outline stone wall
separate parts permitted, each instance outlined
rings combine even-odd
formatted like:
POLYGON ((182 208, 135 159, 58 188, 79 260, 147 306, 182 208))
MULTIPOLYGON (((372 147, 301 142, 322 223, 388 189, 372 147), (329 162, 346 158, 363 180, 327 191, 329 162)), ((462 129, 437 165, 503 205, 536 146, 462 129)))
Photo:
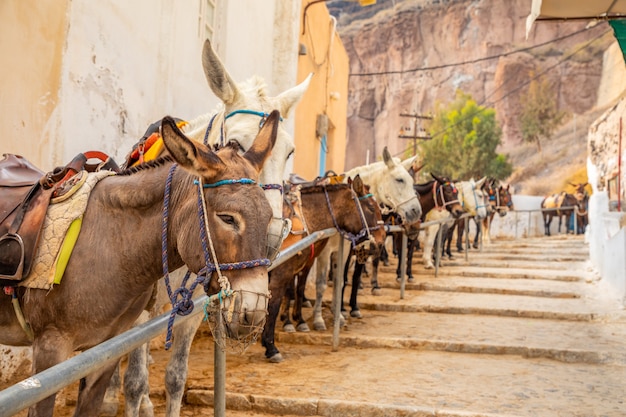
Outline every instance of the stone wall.
POLYGON ((592 47, 581 49, 585 42, 611 30, 605 22, 586 31, 558 42, 551 41, 585 28, 586 22, 539 22, 535 24, 527 41, 525 37, 525 22, 530 6, 527 0, 504 2, 492 0, 429 2, 414 0, 394 2, 393 10, 384 10, 367 19, 353 21, 339 29, 350 60, 350 72, 348 120, 348 153, 346 157, 346 169, 365 163, 369 151, 370 161, 380 156, 385 145, 395 156, 412 144, 398 137, 400 127, 412 124, 410 119, 399 115, 404 112, 430 113, 437 103, 451 103, 457 88, 469 93, 479 103, 494 107, 503 130, 503 147, 514 146, 520 141, 519 127, 520 99, 524 84, 531 76, 544 71, 557 96, 560 108, 571 113, 583 113, 597 105, 603 65, 602 49, 615 40, 608 35, 595 42, 592 47), (511 55, 504 54, 545 42, 546 46, 511 55), (575 50, 582 51, 571 58, 566 58, 575 50), (465 61, 466 65, 448 65, 465 61))

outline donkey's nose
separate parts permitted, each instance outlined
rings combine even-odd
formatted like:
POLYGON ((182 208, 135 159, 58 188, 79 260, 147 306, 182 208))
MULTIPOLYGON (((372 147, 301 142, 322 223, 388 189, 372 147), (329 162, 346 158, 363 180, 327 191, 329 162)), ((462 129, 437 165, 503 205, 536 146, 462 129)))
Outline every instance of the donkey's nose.
POLYGON ((421 208, 418 208, 416 207, 411 210, 411 216, 412 220, 416 220, 421 218, 422 212, 421 208))

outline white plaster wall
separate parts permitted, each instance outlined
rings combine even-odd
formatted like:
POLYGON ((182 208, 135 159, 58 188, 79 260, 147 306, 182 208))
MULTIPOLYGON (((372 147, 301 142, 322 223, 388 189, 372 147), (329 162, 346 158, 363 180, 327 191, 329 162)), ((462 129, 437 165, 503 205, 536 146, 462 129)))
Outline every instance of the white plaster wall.
MULTIPOLYGON (((148 125, 168 114, 185 119, 191 119, 214 110, 218 102, 208 87, 201 65, 201 53, 205 32, 198 30, 199 0, 175 3, 167 0, 106 0, 102 1, 72 0, 68 10, 68 35, 64 46, 59 100, 41 135, 50 141, 50 151, 45 153, 42 169, 49 170, 72 159, 77 153, 92 149, 105 151, 121 163, 132 146, 143 134, 148 125)), ((291 0, 218 0, 219 7, 214 45, 235 81, 243 81, 254 75, 260 75, 268 83, 268 94, 275 95, 296 84, 297 54, 300 2, 291 0)), ((10 348, 0 345, 0 381, 11 380, 15 371, 30 367, 31 348, 10 348)), ((285 121, 285 127, 293 134, 293 117, 285 121)), ((38 143, 39 138, 24 138, 38 143)))
MULTIPOLYGON (((541 207, 541 203, 544 197, 540 196, 512 195, 512 198, 515 210, 507 213, 505 217, 494 216, 490 229, 490 236, 493 238, 518 238, 542 236, 545 235, 542 216, 540 211, 541 207)), ((554 217, 550 229, 552 234, 558 233, 558 220, 554 217)), ((566 232, 565 224, 561 229, 562 234, 566 232)))
POLYGON ((169 114, 184 118, 193 118, 212 109, 217 101, 208 87, 201 68, 201 49, 203 40, 198 34, 198 5, 191 1, 188 7, 175 7, 172 2, 145 0, 130 2, 119 0, 92 2, 85 0, 75 0, 70 3, 68 37, 65 45, 60 102, 49 126, 51 135, 56 138, 55 152, 51 159, 55 165, 67 162, 78 153, 90 149, 104 150, 121 162, 130 148, 141 136, 149 124, 169 114))

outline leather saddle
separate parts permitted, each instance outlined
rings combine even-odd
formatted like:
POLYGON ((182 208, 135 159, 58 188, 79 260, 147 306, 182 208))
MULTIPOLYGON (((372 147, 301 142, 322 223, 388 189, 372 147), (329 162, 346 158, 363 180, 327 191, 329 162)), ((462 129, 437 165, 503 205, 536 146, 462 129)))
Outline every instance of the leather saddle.
POLYGON ((52 198, 64 192, 64 183, 83 169, 90 172, 107 169, 119 172, 119 168, 115 161, 102 152, 92 151, 78 155, 64 167, 57 167, 53 171, 45 173, 21 156, 13 154, 4 154, 4 159, 0 160, 0 285, 15 285, 29 274, 37 247, 46 212, 52 198), (87 162, 94 159, 100 160, 95 164, 87 162))

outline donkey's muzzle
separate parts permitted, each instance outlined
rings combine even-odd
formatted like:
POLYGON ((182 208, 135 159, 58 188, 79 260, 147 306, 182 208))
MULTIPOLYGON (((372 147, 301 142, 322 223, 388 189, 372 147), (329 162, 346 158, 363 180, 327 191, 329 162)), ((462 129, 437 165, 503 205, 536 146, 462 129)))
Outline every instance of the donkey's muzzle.
POLYGON ((267 242, 267 257, 272 263, 278 255, 283 242, 290 232, 292 227, 292 223, 290 219, 282 219, 273 218, 268 229, 267 242))
POLYGON ((229 296, 216 301, 206 306, 206 318, 216 343, 224 350, 228 349, 235 352, 242 353, 251 345, 255 343, 264 328, 268 313, 267 307, 270 295, 243 290, 231 291, 229 296))

